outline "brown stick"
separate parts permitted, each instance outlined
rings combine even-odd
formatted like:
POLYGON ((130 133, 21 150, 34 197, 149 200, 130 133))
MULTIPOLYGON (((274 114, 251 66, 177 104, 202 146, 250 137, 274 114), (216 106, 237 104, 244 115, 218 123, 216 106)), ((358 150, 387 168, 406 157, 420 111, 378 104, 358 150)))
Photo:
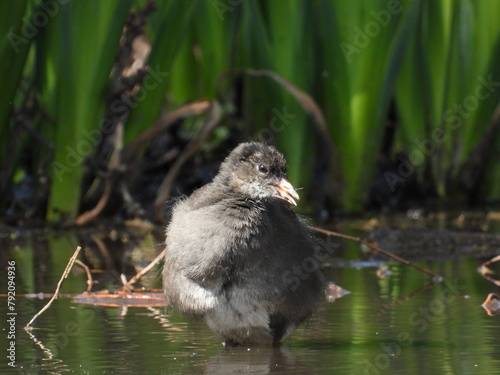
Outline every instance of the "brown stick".
POLYGON ((494 272, 489 268, 488 267, 493 263, 500 261, 500 255, 498 255, 485 262, 478 268, 478 272, 480 273, 482 277, 498 286, 500 286, 500 280, 495 279, 494 277, 490 276, 490 274, 494 274, 494 272))
POLYGON ((31 325, 43 312, 49 308, 52 303, 58 296, 59 291, 64 281, 67 277, 72 267, 75 262, 79 252, 80 252, 81 248, 82 247, 78 246, 72 257, 70 259, 58 283, 54 294, 47 304, 29 321, 25 327, 25 330, 30 330, 32 329, 31 325))
MULTIPOLYGON (((17 294, 16 292, 16 297, 20 297, 34 299, 45 299, 52 298, 54 294, 52 293, 31 293, 17 294)), ((71 299, 81 294, 59 294, 58 297, 66 298, 71 299)), ((0 294, 0 298, 8 297, 8 294, 0 294)))
POLYGON ((498 255, 489 260, 483 263, 481 267, 487 267, 491 265, 493 263, 500 261, 500 255, 498 255))
POLYGON ((75 260, 75 263, 81 266, 85 271, 87 275, 87 292, 90 292, 92 288, 93 284, 93 281, 91 273, 89 267, 79 260, 75 260))
POLYGON ((123 122, 121 122, 116 125, 115 133, 113 135, 114 148, 108 163, 108 176, 106 178, 104 182, 104 191, 95 207, 90 210, 85 212, 77 217, 75 220, 75 225, 83 225, 95 220, 101 213, 107 205, 115 186, 118 181, 116 176, 109 172, 115 170, 119 170, 121 164, 120 159, 121 151, 123 147, 123 122))
POLYGON ((123 163, 129 165, 146 143, 166 130, 167 128, 180 119, 202 114, 206 112, 210 109, 211 102, 208 100, 202 100, 185 105, 178 109, 168 113, 162 117, 153 125, 140 134, 123 149, 122 154, 122 159, 123 163))
POLYGON ((440 282, 444 279, 442 276, 424 268, 414 264, 409 261, 389 252, 382 249, 358 237, 355 237, 331 231, 316 227, 311 227, 311 229, 324 234, 341 238, 357 242, 362 244, 377 252, 382 254, 404 264, 414 268, 429 275, 433 276, 435 282, 440 282))
POLYGON ((164 259, 166 250, 163 250, 155 259, 128 281, 124 286, 124 287, 129 288, 138 281, 141 277, 147 273, 158 263, 162 260, 164 259))
POLYGON ((202 128, 197 136, 189 142, 177 159, 163 180, 158 190, 154 204, 154 213, 155 221, 159 223, 164 222, 163 213, 164 206, 170 197, 171 188, 175 179, 185 163, 196 154, 207 138, 219 123, 223 114, 223 110, 219 103, 215 101, 212 101, 210 107, 210 111, 204 123, 202 128))

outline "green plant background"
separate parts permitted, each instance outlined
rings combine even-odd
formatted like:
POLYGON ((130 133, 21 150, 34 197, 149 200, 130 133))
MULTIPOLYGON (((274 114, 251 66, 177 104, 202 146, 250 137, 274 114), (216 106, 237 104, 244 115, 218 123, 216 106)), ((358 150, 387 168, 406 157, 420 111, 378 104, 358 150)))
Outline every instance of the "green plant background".
MULTIPOLYGON (((147 66, 167 75, 134 104, 126 121, 122 142, 127 145, 155 123, 161 114, 201 98, 219 102, 224 95, 225 112, 231 111, 227 98, 238 90, 237 108, 241 119, 236 128, 250 138, 258 139, 263 129, 269 129, 278 112, 291 115, 274 134, 274 141, 287 157, 291 183, 310 191, 319 146, 317 128, 301 104, 286 88, 270 79, 243 75, 238 81, 220 77, 238 69, 266 69, 279 75, 315 100, 324 113, 333 150, 330 188, 337 197, 337 207, 350 212, 364 209, 376 175, 390 107, 397 113, 397 122, 388 156, 394 160, 401 154, 414 165, 416 182, 429 185, 441 201, 460 201, 480 198, 483 203, 500 199, 500 178, 498 120, 494 115, 499 102, 500 60, 500 0, 442 0, 326 0, 246 1, 158 0, 144 30, 152 47, 147 66), (483 82, 493 82, 490 91, 478 98, 477 88, 483 82)), ((44 177, 47 203, 44 213, 49 220, 77 217, 80 207, 85 151, 67 169, 69 150, 78 150, 86 133, 99 128, 104 113, 110 74, 120 45, 120 38, 130 10, 146 6, 146 0, 67 1, 18 0, 0 3, 0 85, 3 91, 0 106, 0 163, 2 170, 1 192, 6 197, 1 210, 7 210, 15 185, 28 175, 44 177), (30 122, 31 131, 21 131, 15 114, 34 97, 39 105, 30 122)), ((236 126, 226 121, 225 127, 236 126)))

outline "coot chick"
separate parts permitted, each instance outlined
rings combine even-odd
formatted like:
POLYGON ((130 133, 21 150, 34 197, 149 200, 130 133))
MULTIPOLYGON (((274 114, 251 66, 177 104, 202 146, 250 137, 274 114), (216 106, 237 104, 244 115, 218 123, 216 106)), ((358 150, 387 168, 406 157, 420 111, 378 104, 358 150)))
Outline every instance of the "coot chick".
POLYGON ((165 266, 163 273, 163 282, 168 302, 184 313, 204 318, 209 327, 225 338, 225 345, 278 343, 293 331, 297 326, 311 315, 323 295, 324 281, 318 267, 311 267, 311 259, 314 255, 314 246, 307 227, 301 222, 291 208, 299 197, 292 185, 286 179, 285 158, 275 148, 261 143, 251 142, 238 145, 224 161, 213 181, 194 192, 189 198, 180 201, 174 206, 171 221, 167 229, 165 266))

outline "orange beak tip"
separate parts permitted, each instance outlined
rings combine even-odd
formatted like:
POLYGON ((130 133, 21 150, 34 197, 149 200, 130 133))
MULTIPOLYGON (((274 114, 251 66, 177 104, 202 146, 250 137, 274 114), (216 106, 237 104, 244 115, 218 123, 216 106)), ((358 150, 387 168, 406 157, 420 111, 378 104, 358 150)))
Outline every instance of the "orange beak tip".
POLYGON ((299 195, 293 187, 286 179, 282 178, 279 183, 278 185, 274 185, 274 186, 277 190, 277 197, 282 199, 295 206, 297 206, 295 199, 298 200, 300 199, 299 195))

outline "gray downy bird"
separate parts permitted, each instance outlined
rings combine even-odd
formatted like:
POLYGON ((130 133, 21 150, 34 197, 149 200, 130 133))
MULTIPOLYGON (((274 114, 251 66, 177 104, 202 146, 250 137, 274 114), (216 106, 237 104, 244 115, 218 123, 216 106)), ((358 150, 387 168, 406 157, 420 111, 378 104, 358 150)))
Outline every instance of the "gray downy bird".
POLYGON ((278 343, 286 337, 301 323, 311 315, 324 295, 325 282, 317 267, 311 267, 309 261, 314 255, 314 243, 308 230, 291 208, 300 197, 286 178, 286 163, 283 155, 273 147, 260 143, 252 142, 239 144, 223 162, 213 181, 194 192, 191 196, 176 203, 173 209, 171 221, 167 228, 165 264, 163 274, 163 283, 168 303, 186 314, 202 317, 210 328, 224 337, 226 346, 254 344, 278 343))

